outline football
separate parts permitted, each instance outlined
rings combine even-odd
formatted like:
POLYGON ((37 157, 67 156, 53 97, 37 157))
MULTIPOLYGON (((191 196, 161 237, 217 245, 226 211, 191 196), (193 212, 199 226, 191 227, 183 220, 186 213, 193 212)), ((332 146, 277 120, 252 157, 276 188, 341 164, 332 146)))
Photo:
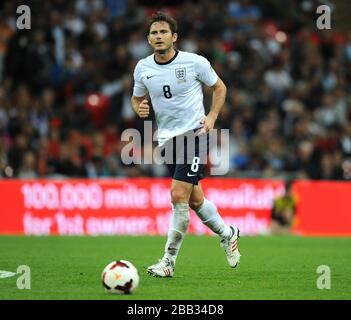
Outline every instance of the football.
POLYGON ((134 265, 130 262, 125 260, 118 260, 110 263, 105 267, 102 273, 102 284, 106 292, 116 294, 129 294, 133 292, 138 287, 139 281, 139 276, 138 271, 134 265))

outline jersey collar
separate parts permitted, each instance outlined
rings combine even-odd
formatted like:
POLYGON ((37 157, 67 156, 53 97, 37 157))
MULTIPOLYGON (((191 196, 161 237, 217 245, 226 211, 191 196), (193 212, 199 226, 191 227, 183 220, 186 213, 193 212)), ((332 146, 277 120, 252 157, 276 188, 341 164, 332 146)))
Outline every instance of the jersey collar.
POLYGON ((156 64, 160 65, 164 65, 169 64, 173 61, 174 61, 177 56, 179 52, 178 50, 174 50, 176 51, 174 55, 169 61, 165 62, 157 62, 155 58, 155 54, 154 56, 154 60, 156 64))

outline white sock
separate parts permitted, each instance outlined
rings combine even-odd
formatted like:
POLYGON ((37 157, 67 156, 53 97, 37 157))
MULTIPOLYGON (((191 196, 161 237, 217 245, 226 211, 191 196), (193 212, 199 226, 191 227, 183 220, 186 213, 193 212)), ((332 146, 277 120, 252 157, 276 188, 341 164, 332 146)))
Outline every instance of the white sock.
POLYGON ((171 218, 170 227, 168 233, 168 238, 165 247, 165 253, 164 257, 171 257, 175 263, 178 253, 189 224, 189 205, 186 203, 177 203, 172 205, 173 209, 173 213, 171 218))
POLYGON ((230 239, 232 235, 232 230, 229 226, 225 224, 221 216, 220 216, 216 207, 213 203, 209 201, 205 198, 203 204, 196 211, 196 213, 203 223, 211 229, 214 233, 218 234, 221 238, 230 239))

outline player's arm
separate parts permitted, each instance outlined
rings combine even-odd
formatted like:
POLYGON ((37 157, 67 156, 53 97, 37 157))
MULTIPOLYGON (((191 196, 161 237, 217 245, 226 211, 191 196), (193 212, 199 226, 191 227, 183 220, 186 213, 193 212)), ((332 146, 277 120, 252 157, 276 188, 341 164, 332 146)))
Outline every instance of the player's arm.
POLYGON ((201 129, 200 134, 208 132, 213 129, 219 113, 225 102, 227 89, 225 85, 222 80, 218 77, 217 81, 216 82, 211 88, 213 89, 212 100, 212 105, 210 111, 208 115, 202 119, 201 123, 203 124, 203 128, 201 129))
POLYGON ((148 102, 147 98, 146 100, 147 94, 147 89, 143 83, 141 73, 142 75, 143 65, 142 60, 137 63, 137 64, 135 68, 133 76, 134 78, 134 82, 133 93, 131 98, 131 102, 132 108, 137 115, 141 118, 145 118, 149 116, 149 112, 150 108, 148 102))
POLYGON ((148 105, 148 100, 146 99, 146 95, 141 97, 138 97, 133 95, 131 99, 131 104, 134 111, 140 118, 145 118, 149 116, 150 108, 149 103, 148 105))
POLYGON ((216 120, 220 111, 223 106, 225 102, 227 89, 225 85, 222 80, 218 77, 218 79, 216 83, 212 86, 213 91, 212 104, 211 109, 208 115, 216 120))

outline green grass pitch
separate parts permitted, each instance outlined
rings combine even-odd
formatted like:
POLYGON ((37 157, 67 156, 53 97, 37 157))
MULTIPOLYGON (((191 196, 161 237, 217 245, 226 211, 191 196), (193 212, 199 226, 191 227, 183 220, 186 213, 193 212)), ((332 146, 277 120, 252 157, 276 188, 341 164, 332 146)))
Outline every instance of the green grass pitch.
POLYGON ((162 237, 22 237, 0 236, 0 270, 16 272, 18 265, 28 265, 31 269, 31 290, 19 290, 16 285, 17 275, 10 278, 0 278, 0 299, 92 299, 173 300, 180 299, 193 300, 210 299, 219 300, 258 299, 351 299, 351 238, 312 238, 292 236, 274 236, 240 237, 239 247, 242 254, 241 263, 237 269, 231 269, 227 264, 224 252, 219 246, 218 237, 187 235, 178 258, 175 276, 171 278, 154 278, 147 275, 144 268, 155 262, 161 257, 166 238, 162 237), (101 273, 106 264, 116 259, 125 259, 131 261, 138 269, 141 277, 139 286, 134 294, 121 296, 104 293, 101 283, 101 273), (331 289, 318 290, 316 283, 319 276, 316 269, 321 265, 329 265, 331 272, 331 289))

